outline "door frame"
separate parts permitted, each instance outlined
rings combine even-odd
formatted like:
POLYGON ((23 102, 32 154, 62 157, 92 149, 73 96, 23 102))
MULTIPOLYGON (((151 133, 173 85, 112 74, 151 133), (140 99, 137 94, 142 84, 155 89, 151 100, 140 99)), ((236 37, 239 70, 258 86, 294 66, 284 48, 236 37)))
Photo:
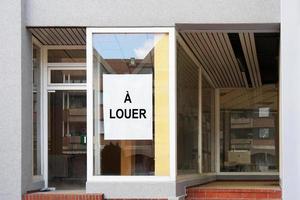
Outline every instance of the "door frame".
MULTIPOLYGON (((44 187, 44 171, 43 152, 43 143, 42 145, 44 134, 43 136, 42 129, 42 106, 43 102, 41 100, 42 92, 42 88, 41 86, 42 82, 41 78, 42 64, 42 59, 43 47, 44 47, 40 41, 34 37, 32 37, 32 52, 33 50, 33 46, 36 46, 39 50, 40 51, 39 58, 39 71, 38 69, 39 75, 38 73, 39 79, 38 89, 40 93, 40 95, 38 97, 39 102, 38 107, 39 128, 38 128, 37 132, 40 136, 39 140, 37 142, 39 143, 40 147, 40 158, 39 162, 41 170, 40 174, 38 175, 34 174, 33 168, 33 164, 32 167, 32 179, 31 184, 30 186, 32 190, 35 190, 44 187)), ((34 148, 33 144, 32 142, 32 148, 34 148)), ((33 152, 32 151, 32 156, 34 156, 33 152)), ((33 143, 33 138, 32 137, 32 141, 33 143)), ((32 107, 32 111, 33 113, 33 109, 32 107)))
POLYGON ((86 83, 84 84, 50 84, 49 79, 49 73, 52 68, 56 66, 60 66, 59 69, 86 69, 86 63, 48 63, 48 50, 71 49, 86 49, 86 46, 78 45, 68 45, 63 46, 57 45, 50 45, 46 46, 42 46, 41 49, 41 81, 40 79, 41 87, 41 95, 40 99, 41 103, 41 136, 42 140, 41 145, 42 174, 43 176, 45 188, 48 188, 48 181, 49 183, 48 176, 48 102, 48 93, 54 90, 70 90, 87 91, 86 83))

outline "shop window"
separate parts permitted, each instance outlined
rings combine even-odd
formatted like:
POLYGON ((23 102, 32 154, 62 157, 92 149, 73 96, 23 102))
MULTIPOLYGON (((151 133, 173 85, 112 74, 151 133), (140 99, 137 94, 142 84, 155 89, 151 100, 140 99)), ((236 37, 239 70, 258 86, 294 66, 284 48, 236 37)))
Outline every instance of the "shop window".
POLYGON ((202 145, 202 173, 209 173, 214 171, 214 165, 215 159, 214 155, 215 145, 214 146, 215 137, 215 91, 207 81, 205 77, 202 74, 202 90, 201 95, 202 117, 201 121, 202 127, 202 139, 201 137, 202 145))
POLYGON ((189 174, 194 174, 199 172, 199 132, 199 88, 199 69, 193 62, 187 54, 179 44, 177 44, 177 171, 178 175, 189 174))
MULTIPOLYGON (((168 34, 140 33, 132 33, 124 34, 120 33, 112 34, 98 33, 93 35, 93 119, 94 126, 93 129, 93 161, 94 175, 113 175, 130 176, 134 175, 159 176, 169 176, 170 172, 169 159, 169 108, 168 103, 169 99, 168 92, 169 77, 168 72, 169 39, 168 34), (108 106, 105 98, 113 97, 119 90, 121 80, 124 81, 124 96, 117 99, 121 102, 121 106, 110 110, 110 121, 106 120, 104 111, 108 106), (127 127, 133 126, 131 123, 136 120, 135 127, 139 127, 139 123, 149 117, 151 120, 138 132, 127 131, 127 127), (128 121, 124 128, 116 132, 112 130, 117 127, 110 127, 114 120, 120 120, 118 127, 123 125, 127 121, 119 118, 126 117, 128 121), (149 102, 146 108, 135 107, 137 99, 142 98, 145 97, 142 102, 149 102), (131 88, 135 88, 141 92, 134 93, 125 90, 126 87, 131 88), (151 111, 151 116, 147 115, 151 111), (142 130, 146 127, 147 131, 142 130), (126 80, 132 80, 130 83, 126 80), (149 91, 152 91, 148 97, 149 91)), ((116 97, 110 100, 115 101, 116 97)), ((109 102, 111 106, 113 102, 109 102)))
POLYGON ((178 43, 177 50, 177 110, 177 169, 178 175, 204 173, 209 173, 215 171, 215 111, 215 90, 208 82, 205 76, 200 73, 198 68, 179 44, 178 43), (199 80, 201 80, 201 86, 199 89, 199 80), (201 111, 201 116, 198 115, 201 111))
POLYGON ((247 89, 221 89, 220 92, 220 148, 221 172, 278 172, 278 154, 279 150, 278 117, 278 89, 275 85, 271 84, 269 85, 265 85, 259 88, 247 89))

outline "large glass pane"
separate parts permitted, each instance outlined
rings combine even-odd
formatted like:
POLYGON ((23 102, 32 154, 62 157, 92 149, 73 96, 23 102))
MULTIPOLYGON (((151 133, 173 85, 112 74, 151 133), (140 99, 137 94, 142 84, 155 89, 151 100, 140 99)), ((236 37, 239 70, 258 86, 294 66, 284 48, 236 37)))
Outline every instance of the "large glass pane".
POLYGON ((48 98, 48 113, 49 111, 48 120, 48 164, 49 186, 55 187, 59 189, 80 188, 84 188, 86 180, 86 91, 57 91, 49 93, 48 98))
POLYGON ((199 171, 199 157, 198 150, 199 142, 198 144, 199 126, 199 116, 198 118, 199 110, 199 69, 193 62, 179 44, 177 44, 177 171, 178 175, 198 173, 199 171))
POLYGON ((214 90, 207 81, 203 75, 202 78, 202 92, 201 96, 202 102, 201 101, 202 107, 202 173, 206 173, 213 172, 214 170, 214 164, 215 160, 214 155, 214 150, 215 144, 214 146, 215 136, 214 126, 215 122, 215 110, 214 106, 215 106, 214 100, 215 94, 214 90))
POLYGON ((33 45, 33 58, 32 62, 33 70, 33 118, 33 168, 33 175, 41 175, 41 143, 40 118, 40 50, 37 46, 33 45))
MULTIPOLYGON (((168 34, 162 34, 143 33, 139 34, 125 34, 119 33, 117 34, 93 34, 93 66, 94 124, 94 175, 146 175, 169 176, 169 157, 168 104, 168 34), (103 103, 103 95, 106 91, 103 88, 103 74, 117 74, 121 77, 127 74, 152 74, 152 83, 153 93, 152 98, 154 102, 152 106, 153 112, 153 123, 152 139, 142 140, 119 139, 111 140, 105 139, 105 134, 111 134, 104 132, 104 127, 109 125, 104 123, 103 114, 103 110, 105 106, 103 103)), ((130 133, 125 131, 120 131, 120 135, 126 135, 130 133)), ((138 83, 132 82, 133 85, 138 83)))
POLYGON ((220 104, 221 108, 220 123, 220 144, 221 172, 278 172, 278 148, 279 144, 278 129, 278 89, 276 85, 265 85, 259 88, 247 89, 221 89, 220 94, 220 104))

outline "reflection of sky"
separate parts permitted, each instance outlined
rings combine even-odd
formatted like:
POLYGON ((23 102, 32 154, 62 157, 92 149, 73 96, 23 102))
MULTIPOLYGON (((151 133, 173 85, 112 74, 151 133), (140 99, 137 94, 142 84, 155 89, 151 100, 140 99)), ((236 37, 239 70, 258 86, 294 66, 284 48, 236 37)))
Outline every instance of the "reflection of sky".
POLYGON ((93 46, 102 57, 106 59, 128 59, 132 57, 139 59, 143 59, 151 50, 154 46, 154 42, 158 39, 156 34, 93 34, 93 46))

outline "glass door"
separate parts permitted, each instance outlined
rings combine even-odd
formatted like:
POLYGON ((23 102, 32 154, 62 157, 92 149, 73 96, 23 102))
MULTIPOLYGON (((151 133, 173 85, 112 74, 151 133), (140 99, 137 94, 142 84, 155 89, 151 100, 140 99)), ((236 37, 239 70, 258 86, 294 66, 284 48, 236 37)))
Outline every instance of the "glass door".
POLYGON ((84 188, 86 180, 86 91, 80 91, 54 90, 54 91, 48 92, 48 182, 50 187, 54 187, 57 189, 71 189, 84 188))
POLYGON ((50 187, 54 187, 58 190, 75 189, 84 189, 87 177, 87 157, 86 119, 86 73, 85 50, 75 46, 64 46, 60 47, 55 47, 47 49, 47 68, 44 68, 43 73, 46 75, 44 81, 46 92, 44 107, 47 112, 45 116, 45 121, 48 126, 45 134, 47 149, 44 151, 47 152, 46 159, 48 163, 45 172, 47 174, 46 183, 50 187))

